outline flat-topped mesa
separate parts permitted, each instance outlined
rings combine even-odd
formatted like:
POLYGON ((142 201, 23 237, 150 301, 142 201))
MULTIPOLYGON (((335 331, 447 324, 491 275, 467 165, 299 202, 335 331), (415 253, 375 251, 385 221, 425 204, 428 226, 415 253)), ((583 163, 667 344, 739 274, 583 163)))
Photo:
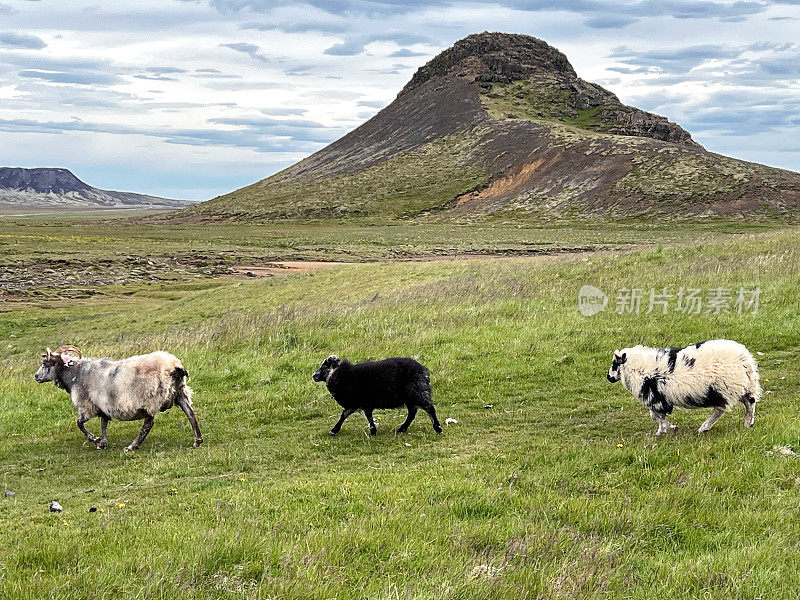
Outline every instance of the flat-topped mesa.
POLYGON ((14 189, 22 191, 29 190, 41 193, 54 193, 59 194, 69 192, 88 191, 93 188, 79 179, 69 169, 59 168, 34 168, 0 167, 0 188, 14 189))
POLYGON ((82 181, 69 170, 65 168, 42 167, 38 168, 0 167, 0 207, 29 208, 59 208, 64 209, 87 208, 185 208, 189 203, 185 201, 162 198, 141 194, 98 189, 82 181))
POLYGON ((515 112, 490 111, 492 104, 501 104, 504 109, 509 103, 492 103, 491 99, 507 96, 532 120, 554 120, 609 134, 647 137, 693 147, 700 147, 687 131, 664 117, 622 104, 616 95, 600 86, 580 79, 564 54, 540 39, 526 35, 483 32, 460 40, 419 69, 399 94, 398 99, 413 93, 426 83, 441 77, 456 77, 467 80, 478 87, 480 92, 486 96, 490 114, 495 118, 521 118, 515 112))

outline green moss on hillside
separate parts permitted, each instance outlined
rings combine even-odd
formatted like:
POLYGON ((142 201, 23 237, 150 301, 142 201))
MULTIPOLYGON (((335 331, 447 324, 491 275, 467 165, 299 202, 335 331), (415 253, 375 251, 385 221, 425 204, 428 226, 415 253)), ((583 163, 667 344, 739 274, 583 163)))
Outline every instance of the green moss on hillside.
POLYGON ((506 84, 496 83, 485 93, 481 95, 482 104, 492 119, 520 119, 538 121, 558 122, 593 131, 604 132, 621 125, 616 121, 603 116, 604 105, 579 110, 573 107, 574 92, 566 87, 554 77, 543 76, 535 80, 519 80, 506 84))
POLYGON ((198 206, 191 212, 208 217, 245 215, 249 218, 264 219, 326 218, 378 215, 393 218, 409 215, 437 208, 486 180, 488 176, 482 168, 475 163, 474 152, 482 132, 472 129, 439 139, 357 172, 320 179, 297 178, 283 181, 265 180, 198 206))
POLYGON ((614 192, 625 195, 634 194, 644 194, 655 197, 685 200, 689 200, 732 192, 738 187, 749 182, 753 175, 749 164, 731 159, 721 160, 706 156, 694 154, 684 154, 667 161, 648 159, 637 157, 632 160, 638 165, 627 175, 614 185, 614 192))

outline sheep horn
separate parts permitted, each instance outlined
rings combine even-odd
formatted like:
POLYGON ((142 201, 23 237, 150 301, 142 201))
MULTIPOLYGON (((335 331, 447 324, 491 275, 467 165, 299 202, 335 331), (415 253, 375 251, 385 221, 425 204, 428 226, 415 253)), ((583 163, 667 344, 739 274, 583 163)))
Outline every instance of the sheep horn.
POLYGON ((82 354, 80 350, 76 347, 72 345, 65 345, 58 348, 55 353, 60 355, 67 354, 71 354, 76 355, 79 359, 82 358, 82 354))
POLYGON ((47 354, 47 358, 50 359, 52 354, 51 350, 48 346, 46 349, 47 354))

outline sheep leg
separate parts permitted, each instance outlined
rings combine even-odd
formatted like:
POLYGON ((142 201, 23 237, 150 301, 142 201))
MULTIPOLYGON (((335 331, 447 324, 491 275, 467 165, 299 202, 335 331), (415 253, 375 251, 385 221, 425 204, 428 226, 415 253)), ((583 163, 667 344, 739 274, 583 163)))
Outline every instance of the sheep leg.
POLYGON ((110 418, 105 415, 101 415, 101 424, 102 436, 100 440, 97 444, 97 449, 100 450, 107 448, 107 428, 110 418))
POLYGON ((86 417, 82 416, 77 419, 77 425, 80 430, 86 437, 90 442, 96 445, 100 442, 100 438, 99 438, 87 430, 84 423, 91 419, 86 417))
POLYGON ((330 435, 337 435, 339 432, 345 420, 358 409, 344 409, 338 421, 330 431, 330 435))
POLYGON ((375 422, 373 418, 373 409, 364 409, 364 413, 370 427, 370 435, 376 435, 377 429, 375 422))
POLYGON ((137 450, 141 445, 147 436, 151 429, 153 425, 154 420, 153 416, 148 415, 144 418, 144 422, 140 432, 130 445, 125 448, 126 452, 137 450))
POLYGON ((657 436, 663 435, 669 431, 677 428, 678 427, 671 423, 666 419, 666 414, 656 412, 650 409, 650 417, 658 423, 658 429, 656 433, 657 436))
POLYGON ((431 421, 434 431, 438 434, 442 434, 442 428, 437 417, 434 406, 429 403, 421 406, 421 407, 428 415, 431 421))
POLYGON ((198 448, 204 441, 200 431, 196 415, 190 402, 183 395, 177 397, 177 403, 186 415, 192 427, 195 438, 193 446, 194 448, 198 448))
POLYGON ((755 417, 755 401, 751 394, 746 394, 739 400, 744 404, 746 411, 745 419, 744 424, 747 429, 753 426, 755 417))
POLYGON ((701 426, 698 430, 698 433, 703 433, 708 431, 712 428, 715 423, 725 412, 722 408, 714 408, 711 414, 701 426))
POLYGON ((417 414, 418 408, 416 405, 411 404, 407 405, 408 414, 406 419, 396 431, 397 434, 401 434, 406 432, 417 414))

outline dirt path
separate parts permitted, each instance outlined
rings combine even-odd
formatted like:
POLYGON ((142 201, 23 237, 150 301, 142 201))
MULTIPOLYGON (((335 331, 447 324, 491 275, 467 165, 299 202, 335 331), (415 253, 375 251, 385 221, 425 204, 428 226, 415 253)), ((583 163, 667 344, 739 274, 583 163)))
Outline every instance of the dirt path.
POLYGON ((287 275, 302 273, 352 264, 347 262, 302 261, 277 261, 260 266, 240 265, 236 265, 232 267, 233 275, 239 277, 253 277, 258 278, 287 275))
MULTIPOLYGON (((410 263, 452 261, 476 259, 509 260, 564 260, 578 256, 606 254, 613 252, 619 252, 622 250, 590 250, 577 248, 564 251, 551 252, 545 251, 527 254, 496 254, 464 253, 448 255, 429 255, 401 260, 377 261, 372 262, 410 263)), ((231 276, 239 278, 262 278, 306 273, 313 271, 357 264, 370 264, 366 262, 316 261, 275 261, 261 265, 233 265, 231 276)))

